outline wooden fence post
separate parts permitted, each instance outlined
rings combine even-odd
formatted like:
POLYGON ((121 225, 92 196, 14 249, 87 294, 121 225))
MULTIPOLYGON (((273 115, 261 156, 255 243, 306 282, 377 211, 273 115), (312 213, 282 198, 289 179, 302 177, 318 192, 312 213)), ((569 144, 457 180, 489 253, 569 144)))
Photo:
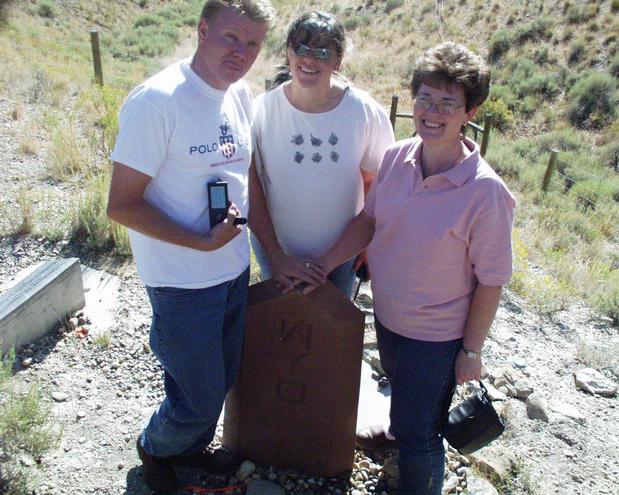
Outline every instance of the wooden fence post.
POLYGON ((542 191, 547 192, 550 181, 551 176, 555 167, 556 162, 559 150, 555 149, 552 149, 551 152, 542 183, 542 191))
POLYGON ((482 157, 485 155, 489 142, 489 136, 492 120, 492 114, 486 114, 484 124, 484 131, 482 137, 482 141, 480 149, 480 153, 482 157))
POLYGON ((390 121, 393 129, 395 132, 395 124, 397 115, 398 99, 399 99, 397 95, 393 95, 392 97, 390 113, 390 121))
POLYGON ((100 85, 103 85, 103 78, 100 51, 98 31, 94 29, 90 31, 90 36, 92 52, 95 77, 95 82, 100 85))

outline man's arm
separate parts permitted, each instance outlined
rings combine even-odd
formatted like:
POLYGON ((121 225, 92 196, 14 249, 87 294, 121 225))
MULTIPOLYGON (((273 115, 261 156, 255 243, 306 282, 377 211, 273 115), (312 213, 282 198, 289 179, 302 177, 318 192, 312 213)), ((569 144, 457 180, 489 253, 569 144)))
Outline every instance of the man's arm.
POLYGON ((165 215, 145 200, 143 196, 145 188, 151 180, 151 177, 121 163, 114 162, 107 211, 108 217, 119 223, 148 236, 171 243, 203 251, 210 251, 220 248, 239 234, 242 230, 240 226, 235 226, 233 221, 240 213, 236 206, 232 204, 229 209, 227 219, 204 234, 200 234, 183 227, 165 215))
MULTIPOLYGON (((502 290, 502 286, 489 286, 478 284, 473 295, 466 323, 463 341, 463 347, 474 352, 480 353, 499 305, 502 290)), ((456 384, 461 385, 471 380, 479 380, 481 375, 481 367, 482 365, 481 356, 473 358, 467 357, 463 350, 458 353, 455 366, 456 372, 456 384)))
POLYGON ((252 232, 257 238, 269 259, 275 279, 284 285, 286 290, 292 290, 299 282, 315 282, 322 283, 324 276, 317 265, 308 266, 304 260, 295 256, 290 256, 285 253, 279 244, 268 208, 266 198, 257 171, 254 157, 253 156, 249 172, 249 206, 248 224, 252 232))

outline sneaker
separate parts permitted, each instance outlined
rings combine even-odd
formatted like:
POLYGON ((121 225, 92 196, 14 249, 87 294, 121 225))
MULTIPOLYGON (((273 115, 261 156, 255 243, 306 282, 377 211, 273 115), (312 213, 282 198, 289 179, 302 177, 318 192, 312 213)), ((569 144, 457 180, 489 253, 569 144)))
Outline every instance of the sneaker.
POLYGON ((141 445, 142 436, 140 435, 137 441, 137 451, 143 466, 143 471, 146 482, 150 488, 154 490, 156 495, 171 495, 177 492, 178 484, 171 458, 167 457, 165 458, 153 456, 147 453, 141 445))
POLYGON ((211 474, 223 474, 225 475, 234 473, 241 464, 241 460, 238 455, 225 447, 222 446, 218 448, 207 447, 202 452, 188 456, 174 456, 173 461, 176 464, 195 468, 199 468, 211 474))

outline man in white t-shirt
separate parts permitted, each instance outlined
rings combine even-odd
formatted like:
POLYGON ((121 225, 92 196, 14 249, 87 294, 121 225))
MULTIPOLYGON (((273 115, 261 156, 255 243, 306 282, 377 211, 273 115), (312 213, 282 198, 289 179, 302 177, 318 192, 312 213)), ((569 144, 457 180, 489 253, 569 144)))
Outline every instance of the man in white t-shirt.
POLYGON ((234 469, 236 461, 234 455, 224 449, 209 449, 226 394, 238 375, 246 313, 249 270, 249 243, 240 218, 246 217, 248 208, 248 171, 252 149, 251 137, 252 95, 246 84, 240 80, 255 61, 274 14, 268 0, 207 0, 198 25, 199 46, 192 58, 173 64, 147 80, 130 93, 119 114, 119 133, 112 157, 114 168, 107 211, 110 218, 128 227, 132 249, 139 276, 146 286, 153 311, 150 339, 151 349, 164 367, 166 396, 138 439, 137 446, 147 483, 159 494, 174 494, 178 486, 173 464, 189 465, 216 472, 234 469), (210 220, 207 183, 227 181, 228 204, 224 206, 223 221, 210 220))

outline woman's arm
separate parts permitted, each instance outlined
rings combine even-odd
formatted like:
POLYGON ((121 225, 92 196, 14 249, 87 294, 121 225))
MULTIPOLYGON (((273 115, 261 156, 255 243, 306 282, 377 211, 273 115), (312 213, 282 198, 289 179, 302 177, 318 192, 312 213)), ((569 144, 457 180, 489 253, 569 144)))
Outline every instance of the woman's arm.
MULTIPOLYGON (((473 295, 465 327, 463 342, 463 348, 480 354, 499 305, 502 290, 502 286, 488 286, 478 283, 473 295)), ((472 380, 480 380, 482 361, 480 355, 476 357, 468 357, 462 349, 458 354, 455 367, 456 383, 460 385, 472 380)))
POLYGON ((249 172, 249 206, 248 224, 252 232, 258 239, 271 264, 272 271, 276 280, 283 284, 286 290, 291 290, 298 284, 302 282, 313 283, 323 283, 328 273, 323 273, 317 265, 312 263, 308 266, 305 260, 294 256, 289 256, 284 252, 277 239, 272 221, 267 205, 266 197, 256 169, 255 159, 253 155, 249 172))
MULTIPOLYGON (((335 268, 347 260, 363 251, 371 241, 375 230, 375 220, 362 210, 351 222, 347 227, 342 235, 334 245, 322 256, 316 261, 326 273, 329 273, 335 268)), ((321 284, 311 283, 304 289, 303 293, 308 294, 321 284)))

